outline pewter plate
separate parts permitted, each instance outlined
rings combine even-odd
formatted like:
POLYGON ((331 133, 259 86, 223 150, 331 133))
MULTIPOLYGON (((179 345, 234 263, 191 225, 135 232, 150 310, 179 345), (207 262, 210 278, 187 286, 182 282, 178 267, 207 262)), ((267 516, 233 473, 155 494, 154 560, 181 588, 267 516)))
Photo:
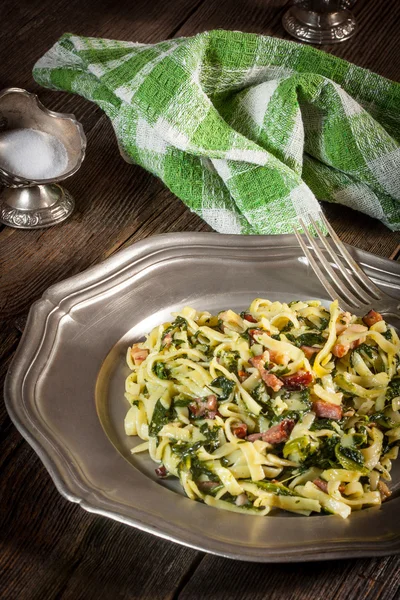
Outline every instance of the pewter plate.
MULTIPOLYGON (((86 509, 193 548, 241 560, 264 562, 285 562, 382 555, 400 552, 399 497, 397 492, 379 509, 373 508, 353 514, 347 521, 335 516, 300 517, 282 513, 264 518, 221 511, 186 499, 176 482, 158 482, 148 456, 130 454, 130 449, 137 441, 124 435, 123 419, 128 407, 123 395, 126 370, 124 356, 128 343, 139 339, 156 324, 168 319, 171 312, 187 305, 212 311, 224 308, 244 310, 255 296, 285 300, 316 298, 330 302, 292 236, 233 236, 208 233, 180 233, 156 236, 135 244, 93 268, 53 286, 32 306, 24 334, 6 380, 6 403, 13 422, 39 455, 62 495, 86 509)), ((351 252, 377 284, 394 298, 400 298, 400 265, 351 248, 351 252)), ((394 490, 400 488, 400 467, 398 463, 393 470, 394 490)))

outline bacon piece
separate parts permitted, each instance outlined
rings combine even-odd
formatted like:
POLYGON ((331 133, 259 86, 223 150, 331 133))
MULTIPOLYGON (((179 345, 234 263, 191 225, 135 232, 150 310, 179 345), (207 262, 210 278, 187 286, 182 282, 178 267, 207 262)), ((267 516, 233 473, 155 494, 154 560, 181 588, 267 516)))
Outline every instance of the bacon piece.
POLYGON ((218 405, 217 398, 213 393, 205 398, 196 398, 187 406, 194 417, 198 418, 203 417, 205 418, 214 419, 217 413, 217 407, 218 405))
POLYGON ((266 353, 253 357, 249 359, 249 363, 256 368, 259 369, 264 367, 268 355, 269 354, 266 353))
POLYGON ((249 360, 250 364, 258 369, 262 378, 266 385, 276 392, 280 390, 283 384, 283 383, 277 376, 273 374, 268 372, 264 367, 268 354, 267 352, 262 355, 254 357, 249 360))
POLYGON ((272 444, 277 444, 287 440, 289 437, 291 432, 295 425, 295 421, 292 419, 284 419, 276 425, 275 425, 265 432, 248 435, 246 439, 251 442, 261 439, 265 442, 272 444))
POLYGON ((135 365, 138 366, 146 359, 149 353, 149 350, 141 348, 138 344, 134 344, 131 349, 131 356, 133 360, 135 365))
POLYGON ((246 439, 251 442, 258 441, 256 440, 262 439, 263 433, 254 433, 247 436, 246 439))
POLYGON ((319 478, 318 478, 313 481, 313 484, 317 486, 320 490, 327 494, 328 494, 328 483, 325 481, 319 478))
POLYGON ((333 346, 332 350, 332 354, 338 358, 341 358, 347 354, 350 349, 350 344, 346 344, 338 343, 333 346))
POLYGON ((217 487, 220 486, 220 482, 210 481, 198 481, 196 483, 199 490, 205 493, 208 493, 217 487))
POLYGON ((274 374, 270 373, 267 370, 263 369, 260 372, 262 378, 266 385, 271 388, 274 392, 278 392, 282 387, 284 385, 282 381, 274 374))
POLYGON ((271 444, 277 444, 287 440, 289 437, 291 432, 295 425, 295 421, 292 419, 283 419, 282 421, 265 432, 264 432, 262 436, 262 440, 271 444))
POLYGON ((370 327, 376 323, 383 320, 383 319, 382 315, 374 310, 370 310, 362 319, 366 326, 370 327))
POLYGON ((326 418, 336 420, 340 420, 342 417, 342 407, 331 403, 320 400, 312 402, 312 409, 316 416, 320 418, 326 418))
POLYGON ((243 318, 247 321, 253 323, 257 323, 258 321, 249 313, 245 313, 243 318))
POLYGON ((270 333, 260 329, 248 329, 249 334, 253 341, 254 342, 256 342, 255 337, 260 335, 267 334, 267 335, 270 333))
POLYGON ((216 411, 217 409, 217 399, 216 395, 212 394, 207 397, 206 406, 207 410, 212 411, 216 411))
POLYGON ((173 338, 171 332, 167 334, 166 334, 163 339, 163 346, 168 348, 172 343, 173 338))
POLYGON ((155 472, 157 476, 161 478, 165 478, 168 474, 165 466, 161 466, 155 469, 155 472))
POLYGON ((232 430, 233 435, 241 439, 245 438, 247 434, 247 425, 244 423, 238 423, 233 426, 231 430, 232 430))
POLYGON ((392 493, 388 487, 383 481, 379 481, 378 486, 378 490, 381 496, 381 500, 383 501, 390 497, 392 493))
POLYGON ((301 345, 300 348, 302 350, 306 357, 308 359, 312 358, 312 356, 320 351, 320 348, 312 346, 301 345))
POLYGON ((238 377, 240 381, 240 382, 244 382, 249 376, 249 374, 244 370, 239 370, 238 373, 238 377))
POLYGON ((287 389, 293 391, 297 391, 301 390, 310 385, 313 380, 313 375, 309 372, 300 370, 292 375, 284 376, 282 378, 283 386, 287 389))

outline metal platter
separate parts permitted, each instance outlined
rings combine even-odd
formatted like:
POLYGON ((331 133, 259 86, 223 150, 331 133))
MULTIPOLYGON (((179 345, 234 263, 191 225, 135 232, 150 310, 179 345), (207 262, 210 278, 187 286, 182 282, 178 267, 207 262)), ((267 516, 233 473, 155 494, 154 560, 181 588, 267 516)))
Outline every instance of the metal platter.
MULTIPOLYGON (((381 555, 400 552, 400 530, 398 518, 400 497, 397 492, 379 509, 372 508, 353 514, 347 521, 335 516, 302 517, 281 513, 263 518, 224 512, 190 500, 184 496, 177 483, 157 480, 153 464, 147 456, 129 454, 136 441, 124 435, 123 420, 127 407, 123 394, 127 369, 124 358, 127 344, 138 340, 155 325, 169 318, 171 312, 185 305, 215 311, 225 308, 245 309, 254 297, 285 300, 315 298, 330 302, 293 236, 241 236, 206 233, 179 233, 152 237, 123 250, 104 262, 47 290, 41 299, 32 306, 24 334, 8 374, 5 388, 7 408, 15 425, 39 455, 62 495, 89 511, 104 515, 172 541, 205 551, 241 560, 264 562, 284 562, 381 555)), ((370 277, 390 295, 400 299, 400 264, 349 248, 370 277)), ((395 465, 392 472, 394 490, 400 485, 400 464, 395 465)))

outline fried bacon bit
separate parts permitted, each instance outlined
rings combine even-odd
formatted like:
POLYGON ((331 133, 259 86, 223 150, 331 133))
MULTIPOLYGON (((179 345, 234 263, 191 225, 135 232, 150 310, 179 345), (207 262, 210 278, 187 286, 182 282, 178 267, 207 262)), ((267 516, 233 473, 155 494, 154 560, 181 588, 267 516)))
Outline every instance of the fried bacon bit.
POLYGON ((332 350, 332 354, 338 358, 341 358, 347 354, 350 349, 350 344, 344 344, 338 343, 333 346, 332 350))
POLYGON ((284 383, 275 375, 271 373, 264 367, 266 360, 269 355, 268 352, 263 353, 265 354, 254 357, 249 360, 250 364, 258 369, 262 378, 266 385, 276 392, 280 390, 284 383))
POLYGON ((312 358, 312 356, 320 351, 320 348, 318 347, 301 345, 300 348, 302 350, 306 357, 308 359, 312 358))
POLYGON ((265 331, 260 329, 248 329, 249 334, 253 341, 253 342, 256 341, 255 339, 255 335, 256 336, 262 335, 266 333, 268 334, 269 333, 265 331))
POLYGON ((149 353, 149 350, 141 348, 138 344, 134 344, 131 349, 131 356, 133 360, 135 365, 138 366, 146 359, 149 353))
POLYGON ((264 367, 266 361, 269 355, 265 352, 266 353, 251 358, 249 359, 249 363, 254 367, 258 369, 264 367))
POLYGON ((172 333, 169 333, 165 335, 163 339, 163 346, 167 348, 172 344, 173 336, 172 338, 172 333))
POLYGON ((313 481, 313 484, 319 488, 322 491, 327 494, 328 494, 328 483, 325 481, 319 478, 318 478, 313 481))
POLYGON ((238 373, 238 377, 240 381, 240 382, 244 382, 249 376, 249 374, 244 370, 239 370, 238 373))
POLYGON ((392 493, 388 487, 384 482, 380 481, 378 483, 378 490, 381 496, 381 498, 382 502, 392 495, 392 493))
POLYGON ((217 398, 213 393, 205 398, 195 398, 188 406, 189 409, 193 416, 197 418, 202 417, 211 419, 215 419, 217 412, 217 407, 218 405, 217 398))
POLYGON ((247 433, 247 425, 244 423, 238 423, 233 426, 231 430, 233 434, 234 435, 238 438, 243 439, 246 437, 247 433))
POLYGON ((322 418, 326 418, 336 420, 340 420, 342 417, 342 407, 331 403, 320 400, 313 402, 312 407, 313 412, 315 413, 317 417, 322 418))
POLYGON ((309 372, 300 370, 292 375, 284 376, 282 377, 283 385, 285 388, 291 391, 297 391, 301 390, 310 385, 313 380, 313 375, 309 372))
POLYGON ((283 383, 275 374, 269 373, 267 370, 263 369, 260 372, 261 376, 266 385, 271 388, 274 392, 278 392, 282 387, 283 383))
POLYGON ((165 478, 168 474, 168 473, 165 466, 161 466, 155 469, 155 472, 157 476, 161 478, 165 478))
POLYGON ((293 429, 295 425, 295 421, 292 419, 284 419, 276 425, 275 425, 268 430, 262 433, 258 433, 247 436, 247 441, 253 442, 260 439, 265 442, 272 444, 277 444, 285 441, 289 438, 290 434, 293 429))
POLYGON ((196 484, 200 491, 206 493, 208 493, 220 485, 220 483, 213 481, 197 481, 196 484))
POLYGON ((271 444, 277 444, 287 440, 289 436, 295 425, 295 421, 292 419, 283 419, 280 423, 270 428, 268 431, 264 432, 262 437, 263 441, 267 442, 271 444))
POLYGON ((247 321, 253 323, 257 323, 258 321, 249 313, 245 313, 243 318, 247 321))
POLYGON ((370 327, 376 323, 383 320, 383 319, 382 315, 374 310, 370 310, 362 319, 366 326, 370 327))

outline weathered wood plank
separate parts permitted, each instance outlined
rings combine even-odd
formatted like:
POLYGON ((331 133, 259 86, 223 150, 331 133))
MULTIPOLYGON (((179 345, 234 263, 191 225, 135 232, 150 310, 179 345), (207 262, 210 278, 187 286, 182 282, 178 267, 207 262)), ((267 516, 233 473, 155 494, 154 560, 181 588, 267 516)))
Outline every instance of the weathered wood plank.
POLYGON ((400 559, 396 557, 387 557, 379 559, 370 559, 348 560, 285 565, 265 565, 240 562, 206 555, 191 579, 179 596, 179 600, 210 600, 222 598, 226 600, 265 600, 311 600, 352 600, 358 598, 365 600, 395 600, 398 596, 400 581, 400 559))

